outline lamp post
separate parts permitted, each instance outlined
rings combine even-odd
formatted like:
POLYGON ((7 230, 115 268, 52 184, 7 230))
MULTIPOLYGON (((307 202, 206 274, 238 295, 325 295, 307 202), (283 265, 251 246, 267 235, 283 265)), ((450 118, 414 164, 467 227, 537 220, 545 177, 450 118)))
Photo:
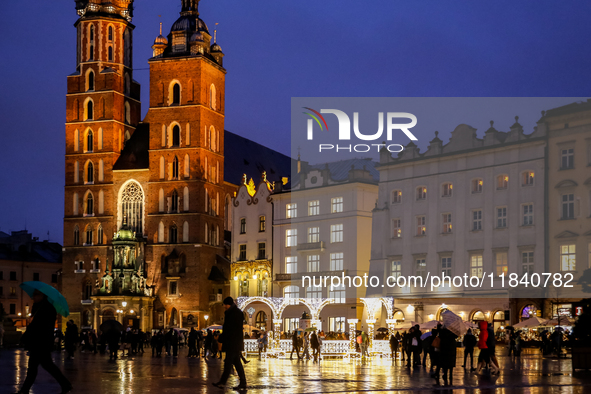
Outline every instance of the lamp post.
POLYGON ((205 314, 207 315, 204 315, 205 323, 206 329, 208 324, 209 315, 205 314))

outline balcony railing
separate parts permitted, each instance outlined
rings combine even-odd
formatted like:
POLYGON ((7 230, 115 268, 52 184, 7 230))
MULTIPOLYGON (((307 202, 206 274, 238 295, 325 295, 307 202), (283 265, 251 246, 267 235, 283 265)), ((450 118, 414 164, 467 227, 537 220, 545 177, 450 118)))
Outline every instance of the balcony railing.
POLYGON ((323 241, 318 241, 320 242, 302 243, 297 245, 297 250, 300 251, 317 251, 315 250, 323 251, 325 248, 325 242, 323 241))

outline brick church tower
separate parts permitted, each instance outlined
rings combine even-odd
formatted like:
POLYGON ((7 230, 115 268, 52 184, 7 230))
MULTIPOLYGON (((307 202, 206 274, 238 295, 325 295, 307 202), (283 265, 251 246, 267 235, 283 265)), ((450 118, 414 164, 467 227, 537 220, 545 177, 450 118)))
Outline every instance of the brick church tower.
POLYGON ((133 0, 77 0, 76 7, 79 17, 75 25, 77 29, 77 69, 68 79, 66 137, 66 170, 63 268, 62 285, 74 319, 80 326, 97 328, 105 319, 117 319, 125 325, 145 329, 172 326, 204 326, 206 314, 211 322, 221 319, 222 310, 219 299, 227 282, 224 272, 224 207, 234 189, 224 184, 224 107, 225 73, 221 48, 215 43, 205 22, 199 18, 198 0, 182 0, 181 14, 167 38, 159 35, 153 44, 154 56, 150 60, 150 107, 145 119, 141 122, 140 86, 133 79, 132 51, 133 47, 133 0))

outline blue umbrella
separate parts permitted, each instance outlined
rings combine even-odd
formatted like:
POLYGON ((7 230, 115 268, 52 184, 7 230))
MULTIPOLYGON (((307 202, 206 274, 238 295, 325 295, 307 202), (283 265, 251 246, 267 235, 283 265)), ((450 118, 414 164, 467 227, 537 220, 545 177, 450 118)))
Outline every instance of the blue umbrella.
POLYGON ((66 300, 62 294, 58 290, 51 286, 45 283, 38 281, 29 281, 19 285, 31 298, 36 290, 46 295, 48 300, 55 308, 58 313, 66 318, 69 314, 69 308, 66 300))

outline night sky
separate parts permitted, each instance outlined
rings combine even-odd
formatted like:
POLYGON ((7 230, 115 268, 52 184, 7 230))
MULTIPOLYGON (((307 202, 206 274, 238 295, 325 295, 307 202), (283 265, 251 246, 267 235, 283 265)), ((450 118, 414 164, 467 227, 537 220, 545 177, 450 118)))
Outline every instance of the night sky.
MULTIPOLYGON (((226 82, 226 129, 288 154, 290 150, 290 97, 317 97, 366 96, 370 97, 473 96, 499 97, 510 96, 591 96, 591 23, 591 1, 526 1, 468 2, 370 0, 366 1, 332 0, 256 0, 252 1, 202 0, 199 10, 211 33, 218 21, 218 41, 225 54, 224 65, 228 72, 226 82)), ((65 134, 64 130, 66 76, 75 71, 75 0, 55 1, 4 1, 0 29, 0 203, 0 230, 7 232, 26 228, 36 236, 62 242, 65 134)), ((180 0, 143 0, 135 2, 134 78, 142 84, 143 114, 148 110, 148 57, 161 20, 166 35, 180 10, 180 0)), ((507 130, 510 118, 497 129, 507 130)), ((523 125, 528 131, 534 125, 523 125)), ((483 119, 482 129, 489 119, 483 119)))

